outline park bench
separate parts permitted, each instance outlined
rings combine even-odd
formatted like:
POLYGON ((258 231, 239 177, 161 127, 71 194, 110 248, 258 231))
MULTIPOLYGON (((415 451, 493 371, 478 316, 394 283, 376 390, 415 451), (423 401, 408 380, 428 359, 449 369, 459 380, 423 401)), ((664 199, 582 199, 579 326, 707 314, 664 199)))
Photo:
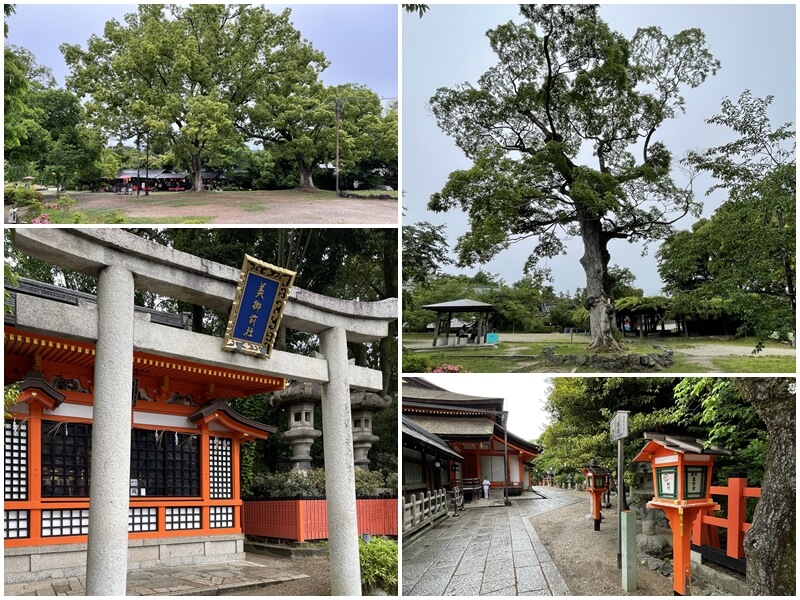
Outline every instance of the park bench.
POLYGON ((168 191, 174 192, 185 191, 185 188, 183 187, 171 187, 167 189, 169 190, 168 191))

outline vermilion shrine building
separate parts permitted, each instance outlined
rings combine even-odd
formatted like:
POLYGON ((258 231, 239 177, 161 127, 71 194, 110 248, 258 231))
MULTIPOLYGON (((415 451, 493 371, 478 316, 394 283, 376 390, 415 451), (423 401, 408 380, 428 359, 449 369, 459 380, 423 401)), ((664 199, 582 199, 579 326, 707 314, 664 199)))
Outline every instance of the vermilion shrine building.
POLYGON ((437 489, 455 480, 483 479, 488 476, 493 489, 508 487, 509 493, 518 495, 529 484, 525 466, 542 451, 539 447, 507 431, 507 412, 503 411, 504 398, 477 397, 450 392, 421 378, 403 377, 402 410, 404 419, 409 419, 424 430, 444 440, 463 461, 454 461, 450 464, 430 459, 426 453, 404 448, 403 459, 403 493, 406 498, 411 494, 430 489, 437 489), (508 460, 507 485, 503 464, 508 460), (454 463, 459 470, 452 469, 454 463))
MULTIPOLYGON (((224 400, 284 389, 284 379, 135 352, 131 396, 129 540, 143 540, 142 546, 131 552, 131 560, 142 565, 162 563, 184 551, 219 560, 241 551, 240 533, 239 445, 257 439, 265 439, 276 429, 247 419, 233 411, 224 400), (200 546, 191 538, 203 535, 205 540, 200 546)), ((6 318, 4 333, 5 357, 5 381, 20 381, 21 394, 5 424, 5 548, 24 549, 18 562, 28 562, 34 547, 83 543, 87 542, 95 357, 95 344, 18 330, 13 314, 6 318)), ((26 294, 64 303, 93 302, 93 296, 23 279, 14 298, 26 294)), ((183 328, 181 316, 138 308, 137 312, 166 327, 183 328)), ((35 554, 40 562, 49 562, 46 554, 35 554)))

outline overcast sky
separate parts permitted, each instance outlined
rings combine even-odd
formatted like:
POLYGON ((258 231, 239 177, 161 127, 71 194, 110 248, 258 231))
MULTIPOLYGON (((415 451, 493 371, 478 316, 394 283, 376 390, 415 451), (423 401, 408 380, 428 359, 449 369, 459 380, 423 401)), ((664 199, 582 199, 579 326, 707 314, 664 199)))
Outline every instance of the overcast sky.
MULTIPOLYGON (((704 120, 719 112, 721 100, 727 96, 735 101, 746 88, 757 96, 775 95, 770 114, 773 126, 795 120, 795 5, 645 5, 628 4, 622 5, 601 5, 600 16, 629 39, 638 27, 657 25, 669 36, 693 26, 704 31, 711 53, 723 64, 719 72, 696 89, 684 91, 687 113, 663 125, 657 135, 677 159, 687 151, 722 144, 733 139, 726 128, 704 124, 704 120)), ((452 140, 438 129, 427 103, 438 87, 451 87, 464 82, 476 83, 479 76, 497 62, 485 36, 486 31, 510 20, 521 21, 517 5, 502 5, 433 5, 423 18, 403 14, 402 183, 404 190, 405 225, 425 220, 435 224, 446 224, 451 246, 468 227, 467 216, 457 209, 441 214, 428 212, 426 206, 431 194, 440 191, 452 171, 472 166, 452 140)), ((649 294, 660 294, 661 285, 654 253, 658 245, 651 245, 648 256, 641 257, 643 247, 616 240, 610 244, 611 263, 630 268, 636 276, 636 285, 649 294)), ((498 275, 508 284, 520 280, 525 261, 536 242, 531 240, 513 246, 488 264, 471 269, 446 268, 446 272, 474 274, 479 268, 498 275)), ((550 260, 556 290, 570 292, 585 285, 584 273, 578 262, 583 250, 579 239, 573 239, 568 246, 568 255, 550 260)), ((703 216, 710 216, 725 196, 703 196, 712 181, 705 175, 694 181, 695 196, 704 202, 703 216)), ((687 216, 677 227, 688 230, 693 219, 687 216)), ((686 182, 676 177, 678 184, 686 182)))
POLYGON ((443 374, 425 373, 420 377, 449 391, 475 396, 494 397, 504 397, 504 410, 509 411, 508 431, 528 441, 537 439, 549 422, 549 418, 544 411, 544 405, 548 395, 552 379, 538 374, 443 374))
MULTIPOLYGON (((398 97, 398 29, 396 5, 377 5, 297 4, 292 6, 291 20, 295 28, 317 49, 322 51, 331 64, 322 74, 323 81, 329 85, 352 83, 364 84, 381 97, 394 98, 398 97)), ((61 43, 78 44, 85 48, 91 34, 102 36, 105 23, 114 17, 122 23, 125 14, 136 11, 136 5, 124 4, 16 4, 16 13, 8 18, 9 32, 7 43, 25 47, 35 55, 38 62, 51 68, 59 84, 63 85, 68 69, 59 48, 61 43)), ((269 9, 277 12, 289 5, 270 4, 269 9)))

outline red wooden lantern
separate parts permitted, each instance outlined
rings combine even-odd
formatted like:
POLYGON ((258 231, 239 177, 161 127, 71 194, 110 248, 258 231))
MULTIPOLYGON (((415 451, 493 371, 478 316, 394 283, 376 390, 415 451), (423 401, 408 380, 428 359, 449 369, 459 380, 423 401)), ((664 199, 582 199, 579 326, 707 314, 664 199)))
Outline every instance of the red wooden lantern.
POLYGON ((633 461, 651 461, 653 475, 654 499, 648 503, 648 507, 662 509, 669 520, 673 535, 674 595, 685 595, 690 591, 691 573, 690 548, 692 524, 700 512, 709 509, 719 509, 719 505, 712 500, 710 492, 714 455, 732 455, 729 450, 710 445, 704 440, 688 436, 675 436, 646 432, 643 437, 648 441, 633 461))
POLYGON ((588 465, 582 471, 588 482, 587 490, 590 494, 592 498, 592 504, 594 524, 594 531, 600 531, 601 511, 602 496, 609 488, 610 472, 603 467, 596 465, 593 458, 588 465))

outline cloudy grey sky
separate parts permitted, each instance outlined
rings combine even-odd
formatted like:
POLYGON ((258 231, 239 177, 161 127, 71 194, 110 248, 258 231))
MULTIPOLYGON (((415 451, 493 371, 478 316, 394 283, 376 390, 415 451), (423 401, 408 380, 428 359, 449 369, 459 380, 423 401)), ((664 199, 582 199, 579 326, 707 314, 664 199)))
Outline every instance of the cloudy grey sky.
MULTIPOLYGON (((616 4, 600 6, 600 15, 614 29, 630 37, 638 27, 658 25, 668 36, 694 26, 704 31, 710 51, 723 65, 716 75, 694 90, 685 90, 687 113, 661 127, 658 134, 677 160, 689 150, 722 144, 733 139, 727 129, 703 123, 705 119, 719 112, 721 100, 727 96, 734 100, 747 88, 756 96, 775 95, 770 114, 773 126, 795 120, 795 5, 766 5, 677 4, 667 5, 616 4)), ((485 36, 487 30, 510 20, 521 21, 516 4, 489 5, 433 5, 422 19, 414 15, 403 15, 402 159, 405 225, 425 220, 435 224, 446 224, 451 246, 468 227, 467 216, 458 209, 442 214, 428 212, 426 206, 431 194, 441 190, 451 171, 468 168, 471 163, 447 136, 438 129, 427 103, 438 87, 450 87, 466 81, 475 84, 479 76, 497 62, 485 36)), ((647 256, 641 257, 643 247, 616 240, 610 245, 611 263, 630 268, 636 276, 636 285, 649 294, 659 294, 661 287, 655 256, 656 245, 651 245, 647 256)), ((446 268, 447 272, 475 273, 479 268, 498 275, 509 284, 521 278, 523 265, 535 242, 531 240, 512 246, 486 265, 470 269, 446 268)), ((583 251, 579 240, 571 240, 566 255, 549 261, 556 291, 572 292, 586 283, 578 261, 583 251)), ((705 175, 694 181, 695 195, 704 202, 703 216, 710 216, 724 197, 719 195, 703 196, 713 181, 705 175)), ((688 230, 694 219, 687 216, 677 227, 688 230)), ((678 174, 676 182, 685 183, 678 174)))
MULTIPOLYGON (((270 4, 270 10, 279 11, 288 6, 292 7, 291 22, 317 50, 322 50, 332 65, 321 76, 327 85, 357 83, 366 85, 381 97, 394 98, 398 97, 398 29, 396 5, 270 4)), ((63 85, 68 69, 58 48, 63 43, 85 45, 92 33, 102 36, 105 23, 112 18, 122 21, 125 14, 136 11, 136 5, 124 4, 16 4, 16 13, 8 18, 9 32, 7 43, 25 47, 35 55, 39 63, 51 68, 59 84, 63 85)))
POLYGON ((504 398, 504 409, 509 411, 508 431, 528 441, 537 439, 549 422, 549 418, 543 409, 552 383, 551 378, 535 374, 479 374, 475 373, 457 374, 442 374, 426 373, 421 377, 449 391, 473 396, 500 397, 504 398))

